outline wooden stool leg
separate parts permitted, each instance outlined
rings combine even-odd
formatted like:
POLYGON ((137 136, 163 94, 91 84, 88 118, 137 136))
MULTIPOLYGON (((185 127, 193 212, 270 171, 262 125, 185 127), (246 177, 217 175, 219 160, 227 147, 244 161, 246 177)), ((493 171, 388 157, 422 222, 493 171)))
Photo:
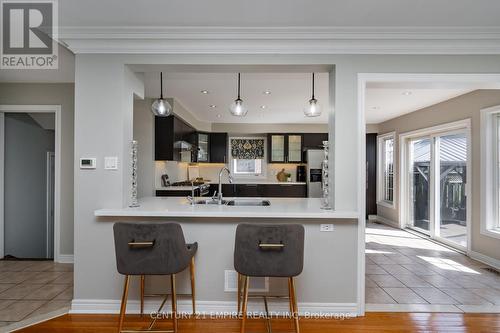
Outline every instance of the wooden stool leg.
POLYGON ((243 277, 244 281, 243 294, 242 313, 242 318, 241 322, 240 333, 244 333, 245 332, 245 328, 247 313, 248 298, 249 280, 249 276, 245 276, 243 277))
POLYGON ((237 311, 238 315, 240 314, 241 306, 241 282, 242 278, 241 274, 237 273, 238 274, 237 285, 237 301, 238 307, 237 311))
POLYGON ((291 286, 290 279, 288 279, 288 284, 289 302, 290 316, 293 316, 293 311, 294 304, 293 306, 292 290, 291 286))
POLYGON ((293 315, 295 330, 296 333, 300 333, 298 309, 296 298, 295 286, 293 277, 289 278, 291 289, 292 294, 291 295, 293 302, 293 315))
POLYGON ((141 317, 143 316, 144 312, 144 304, 145 286, 145 275, 141 275, 140 278, 140 313, 141 317))
POLYGON ((193 315, 197 314, 196 313, 195 298, 196 293, 195 292, 195 266, 194 255, 191 259, 190 268, 191 287, 192 307, 193 311, 193 315))
POLYGON ((119 319, 118 332, 119 333, 122 331, 123 323, 126 310, 126 305, 128 296, 129 284, 130 279, 129 275, 126 275, 125 277, 123 293, 121 303, 119 319))
POLYGON ((176 291, 175 278, 175 274, 172 274, 171 277, 171 284, 172 304, 172 311, 173 327, 173 331, 176 333, 178 324, 177 321, 177 300, 176 291))

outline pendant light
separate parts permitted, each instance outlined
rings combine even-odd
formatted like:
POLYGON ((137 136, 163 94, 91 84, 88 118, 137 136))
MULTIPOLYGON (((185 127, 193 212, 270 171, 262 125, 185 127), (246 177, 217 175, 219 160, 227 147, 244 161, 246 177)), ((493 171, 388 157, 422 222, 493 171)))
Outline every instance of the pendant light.
POLYGON ((315 73, 312 73, 312 97, 309 101, 307 105, 304 109, 304 112, 305 116, 310 117, 316 117, 321 115, 321 108, 318 102, 315 98, 315 73))
POLYGON ((155 116, 165 117, 171 115, 172 111, 172 108, 168 101, 163 98, 163 81, 162 72, 160 72, 160 98, 157 99, 152 103, 151 110, 155 116))
POLYGON ((238 73, 238 90, 237 88, 238 94, 237 99, 231 104, 229 109, 231 113, 233 116, 242 117, 246 116, 248 110, 244 104, 243 105, 243 101, 240 97, 240 73, 238 73))

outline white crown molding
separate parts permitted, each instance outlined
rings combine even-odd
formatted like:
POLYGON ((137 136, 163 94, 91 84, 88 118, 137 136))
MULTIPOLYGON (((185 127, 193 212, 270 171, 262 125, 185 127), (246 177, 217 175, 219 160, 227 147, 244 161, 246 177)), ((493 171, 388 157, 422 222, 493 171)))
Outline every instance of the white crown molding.
POLYGON ((59 27, 59 40, 75 53, 149 54, 179 54, 183 53, 200 54, 381 54, 500 54, 500 27, 251 27, 117 27, 59 27))

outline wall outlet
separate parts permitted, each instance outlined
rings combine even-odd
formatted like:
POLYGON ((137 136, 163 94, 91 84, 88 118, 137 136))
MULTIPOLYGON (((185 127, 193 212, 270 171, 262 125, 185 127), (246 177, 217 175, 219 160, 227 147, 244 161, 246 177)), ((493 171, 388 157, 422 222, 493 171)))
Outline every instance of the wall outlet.
POLYGON ((320 227, 320 232, 330 232, 334 231, 334 224, 321 224, 320 227))

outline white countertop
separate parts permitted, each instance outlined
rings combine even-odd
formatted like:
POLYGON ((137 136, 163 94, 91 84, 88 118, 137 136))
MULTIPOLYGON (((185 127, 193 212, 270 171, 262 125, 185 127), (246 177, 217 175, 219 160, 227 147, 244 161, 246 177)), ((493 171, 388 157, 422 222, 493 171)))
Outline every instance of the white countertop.
MULTIPOLYGON (((106 208, 97 210, 93 213, 98 217, 225 217, 248 218, 286 218, 323 219, 357 219, 360 215, 354 211, 345 211, 323 210, 320 207, 320 199, 316 198, 234 198, 239 200, 257 200, 255 199, 268 200, 271 202, 271 206, 250 206, 200 205, 190 206, 186 198, 172 197, 147 197, 139 200, 140 207, 134 208, 106 208)), ((232 198, 225 198, 225 200, 231 200, 232 198)), ((200 200, 204 198, 196 198, 200 200)))

